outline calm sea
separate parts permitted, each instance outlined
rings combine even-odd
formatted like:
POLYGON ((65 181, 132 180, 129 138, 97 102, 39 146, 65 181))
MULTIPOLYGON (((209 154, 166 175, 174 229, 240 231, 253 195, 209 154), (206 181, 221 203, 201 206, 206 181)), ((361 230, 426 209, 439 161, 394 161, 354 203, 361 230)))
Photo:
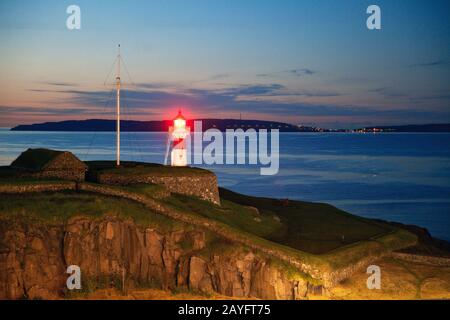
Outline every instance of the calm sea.
MULTIPOLYGON (((352 213, 363 216, 383 219, 424 226, 435 236, 450 241, 450 134, 369 134, 287 133, 280 135, 280 172, 274 176, 261 176, 257 166, 218 166, 206 167, 216 173, 221 185, 235 191, 251 195, 304 200, 329 203, 352 213)), ((115 159, 115 133, 13 132, 0 128, 0 165, 7 165, 24 150, 30 147, 44 147, 71 151, 83 160, 102 159, 115 159)), ((122 133, 122 159, 127 160, 163 163, 164 159, 166 137, 165 133, 122 133)))

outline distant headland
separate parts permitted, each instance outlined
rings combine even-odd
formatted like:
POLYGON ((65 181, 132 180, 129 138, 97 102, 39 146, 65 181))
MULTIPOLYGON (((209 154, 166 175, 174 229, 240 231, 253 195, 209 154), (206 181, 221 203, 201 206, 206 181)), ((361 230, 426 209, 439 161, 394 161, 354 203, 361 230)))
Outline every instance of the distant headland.
MULTIPOLYGON (((217 129, 224 132, 228 129, 236 129, 240 128, 244 130, 251 128, 258 130, 264 129, 268 130, 273 129, 277 129, 281 132, 350 132, 365 133, 369 132, 373 133, 384 132, 450 132, 450 123, 434 124, 405 125, 391 126, 373 126, 355 129, 328 129, 317 127, 290 124, 276 121, 252 120, 229 119, 194 119, 186 123, 193 128, 193 121, 202 121, 202 127, 204 131, 213 128, 217 129)), ((81 132, 96 131, 109 132, 115 131, 116 120, 103 119, 89 119, 87 120, 69 120, 57 122, 49 122, 26 125, 19 125, 11 128, 11 131, 76 131, 81 132)), ((166 120, 143 121, 129 120, 121 120, 121 130, 125 132, 167 132, 172 121, 166 120)))
MULTIPOLYGON (((221 131, 228 129, 236 129, 240 128, 245 130, 249 128, 253 128, 257 130, 262 129, 277 129, 281 132, 291 132, 314 131, 316 128, 306 127, 300 127, 295 125, 279 122, 272 121, 254 120, 215 119, 196 119, 187 121, 187 125, 193 127, 193 121, 202 121, 202 126, 203 130, 207 130, 211 128, 215 128, 221 131)), ((103 119, 91 119, 87 120, 72 120, 57 122, 49 122, 37 124, 25 125, 19 125, 11 129, 13 131, 100 131, 107 132, 116 130, 116 121, 103 119)), ((168 129, 172 122, 168 120, 148 121, 121 120, 121 130, 129 132, 131 131, 138 132, 167 132, 168 129)))

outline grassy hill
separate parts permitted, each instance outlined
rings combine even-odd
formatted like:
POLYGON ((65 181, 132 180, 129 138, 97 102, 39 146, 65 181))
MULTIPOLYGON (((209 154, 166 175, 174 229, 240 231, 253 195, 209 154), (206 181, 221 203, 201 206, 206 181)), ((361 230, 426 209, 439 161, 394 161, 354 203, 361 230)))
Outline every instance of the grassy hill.
MULTIPOLYGON (((276 231, 264 236, 269 240, 280 243, 304 251, 310 252, 316 254, 321 254, 338 248, 342 246, 361 241, 392 232, 395 228, 387 224, 349 214, 332 206, 327 204, 298 201, 254 197, 246 196, 221 188, 220 193, 221 198, 230 203, 230 202, 246 206, 253 206, 258 209, 262 217, 277 217, 280 222, 276 231)), ((273 225, 274 219, 269 219, 273 225)))
MULTIPOLYGON (((306 263, 313 268, 316 276, 321 271, 326 272, 347 267, 370 256, 375 256, 416 243, 417 239, 414 235, 400 228, 382 222, 355 216, 326 204, 253 197, 243 195, 224 189, 220 189, 221 205, 190 196, 167 192, 164 186, 149 183, 121 186, 108 186, 90 182, 78 185, 69 192, 42 193, 10 195, 0 197, 0 215, 22 213, 22 217, 29 216, 40 217, 47 221, 54 219, 64 221, 75 215, 87 215, 93 218, 107 214, 112 214, 132 219, 137 223, 143 222, 150 223, 154 220, 156 224, 176 219, 184 223, 200 226, 207 226, 208 231, 215 232, 229 241, 240 243, 273 255, 292 264, 306 263), (138 203, 129 200, 137 196, 145 203, 147 198, 154 208, 159 208, 160 212, 151 210, 146 214, 147 209, 138 203), (86 185, 91 190, 108 189, 106 194, 87 193, 78 189, 82 185, 86 185), (122 200, 120 193, 126 194, 122 200)), ((96 161, 88 163, 90 173, 100 174, 106 172, 122 175, 154 174, 159 175, 211 175, 210 171, 194 168, 177 168, 151 164, 130 163, 124 162, 120 168, 112 166, 112 162, 96 161)), ((17 185, 21 186, 49 184, 53 182, 29 179, 15 180, 9 169, 5 168, 0 172, 5 174, 0 179, 0 186, 17 185)))
MULTIPOLYGON (((238 231, 244 232, 274 243, 307 253, 318 255, 326 253, 349 245, 379 237, 395 232, 398 228, 385 222, 363 218, 348 213, 327 204, 254 197, 239 194, 220 187, 221 206, 189 196, 173 194, 163 199, 158 199, 163 195, 171 194, 163 191, 165 187, 151 184, 138 184, 119 187, 125 190, 142 194, 151 198, 155 198, 162 202, 166 205, 183 211, 188 214, 216 221, 238 231)), ((115 167, 114 163, 110 161, 88 161, 89 174, 113 173, 120 175, 130 175, 151 174, 163 176, 168 175, 176 176, 181 175, 186 176, 207 175, 212 173, 204 169, 185 167, 172 167, 155 164, 128 162, 123 162, 120 168, 115 167)), ((52 180, 36 180, 29 178, 14 179, 14 171, 9 167, 0 167, 0 184, 42 184, 55 182, 52 180)), ((67 201, 63 201, 65 195, 60 195, 59 202, 53 200, 48 204, 49 212, 54 212, 63 203, 70 203, 74 198, 69 196, 67 201)), ((8 206, 14 203, 26 207, 30 202, 20 195, 13 203, 6 202, 8 206)), ((97 212, 106 209, 99 205, 97 212)), ((34 211, 47 206, 36 206, 34 211)), ((90 209, 95 211, 95 206, 90 209)))
MULTIPOLYGON (((0 167, 0 188, 50 185, 56 183, 69 186, 67 191, 38 192, 19 194, 0 194, 0 220, 25 224, 36 221, 45 225, 64 224, 74 217, 85 217, 95 221, 109 215, 133 222, 140 227, 173 232, 202 229, 207 233, 206 246, 194 255, 207 260, 216 255, 231 256, 237 251, 264 248, 269 250, 256 251, 282 270, 315 285, 322 285, 321 280, 295 268, 284 260, 267 252, 279 252, 291 259, 298 259, 319 271, 332 272, 344 269, 356 264, 368 257, 411 246, 417 242, 416 231, 412 227, 359 217, 338 209, 328 204, 246 196, 220 187, 221 206, 192 196, 170 193, 164 186, 147 183, 141 184, 106 186, 93 182, 77 184, 68 181, 40 180, 29 178, 16 179, 14 170, 8 167, 0 167), (162 211, 154 210, 131 198, 121 197, 120 191, 153 202, 162 211), (113 191, 111 195, 96 193, 94 189, 103 187, 113 191), (213 232, 214 228, 223 230, 229 238, 213 232), (181 215, 184 219, 174 219, 166 211, 181 215), (91 191, 83 191, 83 184, 92 187, 91 191), (232 238, 248 240, 247 245, 232 238)), ((428 289, 433 294, 442 292, 426 282, 446 268, 426 267, 426 278, 415 271, 421 269, 416 265, 401 265, 403 270, 414 270, 404 278, 397 278, 400 273, 397 269, 400 262, 384 257, 380 263, 386 264, 385 275, 393 274, 387 281, 393 285, 382 293, 384 298, 395 298, 397 290, 406 296, 402 281, 418 283, 416 297, 421 297, 428 289)), ((208 171, 194 168, 175 168, 152 164, 124 163, 121 168, 112 167, 110 162, 96 161, 87 163, 96 172, 111 172, 122 175, 156 174, 163 175, 194 175, 212 174, 208 171)), ((365 296, 375 298, 375 293, 366 291, 363 272, 332 289, 330 294, 340 299, 365 296)), ((427 243, 425 234, 419 237, 420 250, 429 250, 436 245, 427 243)), ((190 250, 192 243, 184 240, 180 245, 183 250, 190 250)), ((438 286, 448 286, 448 277, 440 277, 438 286)))

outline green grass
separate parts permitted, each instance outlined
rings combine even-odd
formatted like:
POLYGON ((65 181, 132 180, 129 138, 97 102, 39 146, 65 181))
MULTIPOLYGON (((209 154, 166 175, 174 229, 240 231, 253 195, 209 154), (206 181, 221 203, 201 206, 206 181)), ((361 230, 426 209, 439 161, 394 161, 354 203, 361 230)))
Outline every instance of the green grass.
MULTIPOLYGON (((321 258, 305 251, 301 251, 285 245, 268 240, 252 232, 256 230, 255 228, 244 230, 235 224, 231 225, 214 217, 214 209, 221 209, 218 206, 206 201, 193 197, 178 195, 174 195, 166 199, 163 202, 165 206, 182 213, 193 220, 198 219, 205 219, 202 221, 214 221, 215 226, 231 237, 246 239, 258 246, 262 246, 275 251, 279 251, 285 255, 289 255, 303 262, 313 264, 323 270, 328 270, 328 263, 321 258), (201 206, 203 210, 201 211, 192 210, 201 206), (211 213, 207 213, 209 209, 211 213)), ((236 243, 230 246, 231 250, 236 243)), ((237 215, 237 221, 239 221, 239 215, 237 215)), ((263 229, 268 227, 261 225, 263 229)), ((251 226, 251 224, 246 225, 251 226)))
POLYGON ((310 284, 315 285, 320 285, 324 284, 320 280, 313 278, 309 275, 303 272, 302 272, 290 264, 284 261, 277 259, 275 259, 270 257, 266 257, 267 258, 271 266, 278 269, 283 270, 289 280, 294 281, 298 280, 302 280, 306 281, 310 284))
POLYGON ((105 215, 110 215, 125 219, 131 218, 134 222, 140 226, 147 227, 157 227, 163 230, 169 230, 184 227, 182 223, 173 220, 150 210, 142 205, 129 200, 113 197, 109 197, 95 194, 80 192, 59 192, 55 193, 36 193, 21 195, 2 195, 0 198, 0 217, 37 218, 47 223, 60 223, 66 221, 74 216, 85 216, 95 219, 103 217, 105 215))
POLYGON ((136 193, 155 199, 160 199, 168 197, 170 193, 164 186, 160 185, 152 184, 148 183, 146 184, 136 184, 124 186, 121 187, 121 189, 136 193))
POLYGON ((99 174, 106 173, 110 174, 131 175, 143 175, 172 176, 188 176, 211 175, 210 171, 198 168, 190 167, 174 167, 151 163, 129 162, 121 162, 121 167, 116 167, 115 162, 111 161, 89 161, 85 163, 89 166, 89 171, 99 174))
POLYGON ((329 205, 295 201, 284 202, 279 200, 250 197, 221 189, 221 196, 222 206, 218 206, 197 198, 183 195, 173 195, 165 200, 165 204, 191 215, 216 221, 229 233, 235 233, 247 238, 256 244, 280 251, 307 263, 311 263, 323 271, 346 266, 350 263, 354 263, 370 255, 375 255, 416 243, 417 238, 409 232, 393 227, 386 223, 371 220, 352 215, 329 205), (259 208, 259 214, 252 209, 247 206, 253 206, 259 208), (260 222, 253 219, 260 218, 260 222), (273 217, 280 217, 279 221, 273 217))
POLYGON ((369 254, 376 255, 383 253, 387 250, 391 251, 406 247, 406 246, 413 245, 417 242, 417 236, 403 229, 395 229, 388 233, 375 237, 328 252, 323 256, 330 264, 334 268, 340 268, 352 263, 355 263, 361 259, 368 256, 369 254))
POLYGON ((208 244, 202 249, 196 252, 195 255, 201 257, 207 260, 211 258, 216 254, 222 256, 231 256, 235 254, 240 251, 245 250, 243 245, 231 242, 231 241, 213 235, 206 239, 208 244))
POLYGON ((276 221, 271 214, 258 214, 250 208, 225 200, 221 201, 221 206, 215 205, 209 202, 193 197, 176 194, 166 200, 168 204, 173 206, 180 210, 186 210, 199 216, 221 222, 227 225, 238 229, 264 238, 278 232, 285 227, 281 223, 276 221))
POLYGON ((395 229, 386 224, 378 223, 349 214, 330 205, 296 201, 291 201, 287 204, 275 199, 268 199, 244 196, 221 188, 222 206, 215 206, 207 202, 191 197, 175 195, 169 199, 168 203, 180 209, 186 209, 200 216, 222 222, 234 228, 250 233, 267 240, 299 250, 315 254, 322 254, 347 245, 365 240, 391 232, 395 229), (259 215, 252 209, 246 206, 258 207, 259 215))

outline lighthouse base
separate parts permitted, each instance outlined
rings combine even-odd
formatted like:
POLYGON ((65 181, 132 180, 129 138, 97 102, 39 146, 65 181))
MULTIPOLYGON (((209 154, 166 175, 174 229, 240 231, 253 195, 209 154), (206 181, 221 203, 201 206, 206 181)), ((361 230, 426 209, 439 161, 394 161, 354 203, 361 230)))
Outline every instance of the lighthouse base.
POLYGON ((173 149, 171 153, 171 165, 174 166, 186 166, 188 165, 187 160, 187 153, 186 149, 173 149))

